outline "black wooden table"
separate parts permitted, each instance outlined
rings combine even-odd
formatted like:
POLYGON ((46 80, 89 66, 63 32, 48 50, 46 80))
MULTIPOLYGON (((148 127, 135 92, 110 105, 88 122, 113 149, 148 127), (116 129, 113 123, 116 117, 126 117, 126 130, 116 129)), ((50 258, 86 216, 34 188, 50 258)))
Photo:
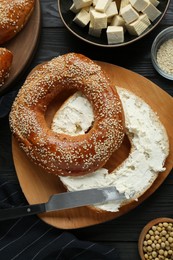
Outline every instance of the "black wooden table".
MULTIPOLYGON (((98 60, 111 63, 129 69, 146 77, 155 83, 173 97, 173 82, 165 79, 159 75, 152 66, 150 54, 151 44, 158 33, 163 29, 173 24, 173 2, 172 0, 164 18, 161 22, 150 34, 139 41, 131 45, 112 49, 107 48, 105 49, 89 45, 74 37, 63 25, 60 19, 57 9, 57 4, 56 0, 41 0, 42 21, 41 28, 41 33, 38 48, 32 62, 23 76, 19 79, 18 84, 13 88, 18 89, 20 87, 30 70, 40 63, 62 54, 69 52, 76 52, 81 53, 94 60, 98 60)), ((115 248, 119 249, 122 259, 127 260, 138 260, 139 258, 137 244, 139 235, 143 227, 151 220, 155 218, 164 216, 169 217, 173 217, 173 172, 171 172, 167 178, 157 191, 152 196, 131 212, 117 219, 95 226, 70 231, 82 240, 87 240, 115 246, 115 248)), ((6 153, 7 147, 3 145, 4 139, 9 147, 11 144, 10 131, 8 125, 8 117, 0 118, 0 144, 3 149, 3 154, 1 154, 5 164, 7 158, 6 153)), ((8 169, 2 167, 3 165, 0 166, 1 174, 5 174, 11 180, 15 181, 16 177, 12 159, 8 161, 8 169)))

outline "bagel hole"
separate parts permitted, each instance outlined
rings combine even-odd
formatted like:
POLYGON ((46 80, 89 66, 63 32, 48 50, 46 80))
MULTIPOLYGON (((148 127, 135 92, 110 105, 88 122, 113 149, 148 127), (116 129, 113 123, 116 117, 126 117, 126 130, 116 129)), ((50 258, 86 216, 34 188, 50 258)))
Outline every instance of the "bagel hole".
POLYGON ((121 145, 111 156, 107 162, 104 166, 104 168, 108 169, 109 173, 110 173, 123 163, 125 159, 127 159, 130 153, 131 148, 131 144, 129 139, 127 135, 126 134, 121 145))
POLYGON ((53 100, 49 105, 47 108, 46 112, 45 113, 45 120, 49 128, 51 128, 51 124, 54 116, 55 114, 66 100, 77 91, 73 89, 74 90, 68 90, 60 92, 60 94, 54 99, 53 100))
MULTIPOLYGON (((131 148, 131 144, 127 135, 126 134, 121 145, 118 150, 115 151, 111 156, 107 162, 104 166, 104 168, 107 168, 109 172, 110 173, 118 167, 129 155, 131 148)), ((57 98, 54 99, 49 105, 46 111, 45 116, 45 120, 49 128, 51 128, 51 124, 55 114, 66 100, 77 91, 75 90, 68 90, 60 93, 57 98)), ((87 132, 89 132, 92 127, 92 125, 91 125, 87 132)))
MULTIPOLYGON (((45 113, 45 120, 47 124, 48 128, 52 129, 51 128, 51 125, 54 117, 56 113, 67 100, 78 90, 74 89, 73 90, 69 90, 63 91, 49 104, 45 113)), ((80 133, 81 129, 81 126, 77 124, 76 125, 76 133, 80 133)), ((94 122, 93 121, 90 127, 89 126, 85 134, 86 134, 90 131, 93 126, 94 122)))

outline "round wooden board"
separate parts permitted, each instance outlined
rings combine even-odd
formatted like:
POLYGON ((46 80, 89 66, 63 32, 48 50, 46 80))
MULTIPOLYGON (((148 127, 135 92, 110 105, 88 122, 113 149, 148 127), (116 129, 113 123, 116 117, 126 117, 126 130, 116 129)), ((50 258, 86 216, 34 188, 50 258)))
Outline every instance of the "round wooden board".
POLYGON ((18 77, 24 70, 29 64, 32 59, 34 54, 37 47, 39 37, 40 27, 41 12, 40 7, 40 1, 36 0, 34 9, 32 14, 30 18, 24 28, 12 39, 6 43, 2 46, 0 47, 5 47, 11 51, 12 51, 13 55, 13 60, 9 78, 5 81, 5 83, 0 89, 0 95, 2 95, 10 88, 12 88, 12 85, 18 77))
MULTIPOLYGON (((47 223, 55 227, 65 229, 71 229, 89 226, 101 223, 118 217, 128 212, 139 205, 143 201, 147 198, 161 185, 172 169, 173 157, 173 112, 173 100, 170 96, 156 85, 145 78, 135 73, 120 67, 108 63, 98 62, 107 73, 114 84, 132 91, 148 103, 158 114, 168 133, 170 145, 170 153, 166 162, 166 172, 161 173, 150 189, 141 196, 139 200, 122 207, 119 212, 111 213, 98 213, 93 211, 87 207, 83 207, 67 210, 40 214, 40 218, 47 223)), ((50 195, 66 191, 57 177, 52 176, 44 172, 30 161, 19 147, 17 142, 13 139, 13 146, 12 148, 15 167, 20 184, 24 194, 29 204, 42 203, 47 201, 50 195)), ((127 157, 129 149, 128 147, 128 142, 125 141, 116 154, 119 161, 121 161, 123 157, 127 157)), ((115 156, 110 157, 110 165, 116 165, 115 156)), ((49 117, 51 113, 47 116, 49 117)))

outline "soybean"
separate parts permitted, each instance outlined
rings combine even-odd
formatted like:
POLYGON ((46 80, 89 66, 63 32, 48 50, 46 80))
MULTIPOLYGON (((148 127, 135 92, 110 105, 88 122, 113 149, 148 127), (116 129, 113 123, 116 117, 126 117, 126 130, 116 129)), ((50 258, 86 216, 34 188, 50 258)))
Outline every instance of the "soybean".
POLYGON ((148 231, 145 237, 143 244, 144 258, 147 259, 155 260, 158 259, 173 259, 173 227, 172 223, 168 222, 160 222, 160 223, 153 225, 148 231))

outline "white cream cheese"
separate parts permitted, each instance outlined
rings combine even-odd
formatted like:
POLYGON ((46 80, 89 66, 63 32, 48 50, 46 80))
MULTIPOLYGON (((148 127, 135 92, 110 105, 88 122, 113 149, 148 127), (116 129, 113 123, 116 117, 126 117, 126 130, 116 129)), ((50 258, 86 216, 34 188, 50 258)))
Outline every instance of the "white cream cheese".
MULTIPOLYGON (((145 192, 152 184, 157 177, 159 172, 165 171, 164 164, 165 160, 168 154, 168 138, 165 129, 157 116, 153 111, 148 104, 131 92, 121 88, 117 88, 120 98, 122 102, 125 116, 125 120, 126 134, 128 135, 131 142, 131 150, 127 159, 118 167, 112 172, 108 174, 108 170, 103 168, 98 170, 93 173, 79 177, 60 177, 60 179, 69 191, 73 191, 98 187, 115 186, 117 190, 125 195, 125 199, 121 199, 114 202, 109 202, 101 205, 97 205, 96 207, 103 210, 115 212, 121 207, 122 203, 126 203, 130 199, 137 200, 139 196, 145 192)), ((92 123, 94 119, 92 108, 88 100, 77 91, 60 109, 54 118, 52 127, 53 131, 64 132, 68 134, 76 135, 80 133, 85 133, 92 123), (81 130, 82 131, 78 131, 76 125, 78 125, 81 130)))
POLYGON ((89 128, 92 124, 94 120, 94 116, 91 104, 90 103, 81 92, 76 92, 71 98, 67 100, 60 110, 57 111, 57 113, 53 119, 52 125, 52 129, 56 132, 61 133, 65 133, 71 135, 75 135, 84 134, 89 128))

